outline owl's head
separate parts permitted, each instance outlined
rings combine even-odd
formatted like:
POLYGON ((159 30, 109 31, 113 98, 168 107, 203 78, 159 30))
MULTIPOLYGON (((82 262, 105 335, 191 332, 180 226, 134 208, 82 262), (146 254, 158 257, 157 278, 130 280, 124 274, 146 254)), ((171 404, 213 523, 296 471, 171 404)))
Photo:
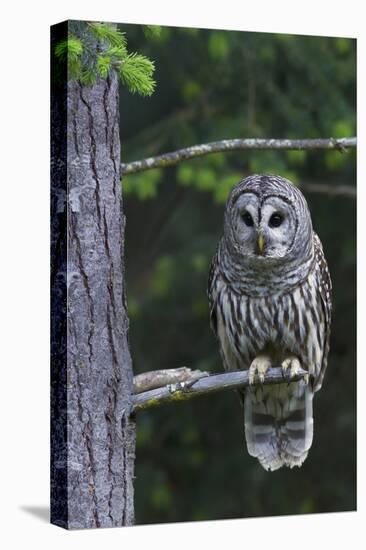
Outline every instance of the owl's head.
POLYGON ((309 255, 312 245, 312 226, 310 214, 304 196, 291 182, 282 177, 269 175, 254 175, 246 178, 234 187, 228 199, 226 206, 224 231, 225 237, 231 248, 242 257, 261 262, 266 261, 277 261, 304 257, 309 255))

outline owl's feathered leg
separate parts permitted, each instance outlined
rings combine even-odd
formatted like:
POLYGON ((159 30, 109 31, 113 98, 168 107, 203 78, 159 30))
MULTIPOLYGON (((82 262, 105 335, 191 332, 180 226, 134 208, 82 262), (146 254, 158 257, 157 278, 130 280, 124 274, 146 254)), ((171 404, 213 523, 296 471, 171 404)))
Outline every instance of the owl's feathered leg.
POLYGON ((286 376, 290 379, 298 373, 301 367, 300 362, 297 357, 293 356, 290 356, 283 361, 281 365, 283 373, 286 376))
POLYGON ((263 467, 267 470, 276 470, 284 466, 290 467, 301 466, 306 458, 312 443, 313 433, 313 413, 312 409, 313 391, 307 383, 302 380, 285 384, 279 384, 275 386, 259 386, 247 388, 245 394, 244 406, 245 432, 247 446, 249 454, 257 458, 263 467))
POLYGON ((259 380, 261 383, 264 381, 265 375, 267 371, 271 366, 271 361, 268 355, 258 355, 252 362, 249 369, 249 384, 254 384, 256 375, 258 375, 259 380))

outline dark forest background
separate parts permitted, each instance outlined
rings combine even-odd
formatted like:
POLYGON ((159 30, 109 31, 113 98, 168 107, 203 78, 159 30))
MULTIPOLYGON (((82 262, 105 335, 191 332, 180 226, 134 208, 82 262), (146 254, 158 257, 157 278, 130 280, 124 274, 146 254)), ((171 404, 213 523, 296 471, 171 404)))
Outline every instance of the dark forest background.
MULTIPOLYGON (((314 227, 321 237, 332 275, 334 312, 330 359, 322 390, 317 394, 314 403, 315 429, 313 446, 302 468, 268 473, 246 452, 242 410, 234 391, 138 413, 135 493, 137 524, 352 510, 356 508, 355 360, 356 278, 356 200, 347 197, 305 193, 312 215, 314 227)), ((287 138, 347 137, 355 135, 356 41, 351 39, 176 28, 162 28, 159 35, 136 25, 120 25, 131 47, 155 61, 157 88, 152 96, 146 100, 121 89, 121 120, 122 162, 126 162, 204 142, 236 137, 287 138)), ((144 172, 123 178, 126 217, 127 283, 131 349, 136 373, 162 368, 187 366, 218 373, 222 370, 217 344, 209 327, 206 287, 209 264, 221 233, 225 200, 232 186, 249 173, 277 173, 296 183, 356 185, 356 152, 318 151, 246 151, 211 155, 172 167, 144 172)))

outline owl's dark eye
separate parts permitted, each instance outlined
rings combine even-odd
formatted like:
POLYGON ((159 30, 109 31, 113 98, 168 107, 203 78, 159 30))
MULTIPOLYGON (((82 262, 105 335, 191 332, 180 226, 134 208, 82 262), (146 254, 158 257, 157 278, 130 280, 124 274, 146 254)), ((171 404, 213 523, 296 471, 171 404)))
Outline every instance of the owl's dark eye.
POLYGON ((242 214, 242 218, 244 222, 248 227, 252 227, 254 224, 253 218, 252 217, 249 212, 245 212, 242 214))
POLYGON ((283 221, 283 217, 281 214, 277 213, 273 213, 270 218, 269 222, 269 226, 275 228, 279 227, 282 223, 283 221))

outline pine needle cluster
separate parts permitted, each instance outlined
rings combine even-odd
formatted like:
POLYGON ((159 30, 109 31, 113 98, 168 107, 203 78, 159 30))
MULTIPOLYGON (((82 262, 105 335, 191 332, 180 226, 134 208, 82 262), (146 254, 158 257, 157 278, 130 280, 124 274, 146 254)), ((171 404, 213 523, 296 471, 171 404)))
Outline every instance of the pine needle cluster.
POLYGON ((126 35, 108 23, 94 23, 70 22, 69 34, 67 39, 58 43, 55 47, 55 57, 60 60, 67 61, 69 79, 79 80, 83 85, 93 85, 98 78, 106 79, 112 70, 116 70, 122 83, 128 88, 131 93, 137 93, 142 96, 150 96, 154 91, 156 84, 153 75, 155 68, 153 61, 141 54, 128 52, 126 35))

